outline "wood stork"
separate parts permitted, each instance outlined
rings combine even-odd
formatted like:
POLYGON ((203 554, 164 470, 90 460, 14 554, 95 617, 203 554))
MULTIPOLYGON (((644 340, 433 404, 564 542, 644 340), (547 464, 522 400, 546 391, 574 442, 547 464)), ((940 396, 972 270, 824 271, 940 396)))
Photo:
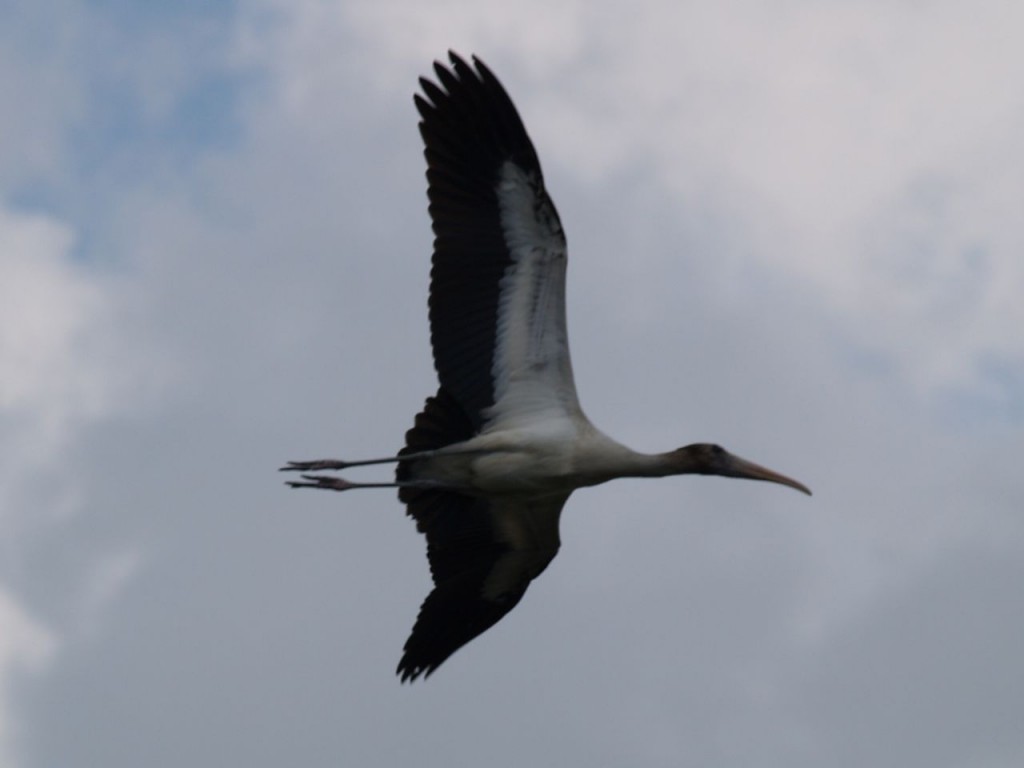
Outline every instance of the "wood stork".
POLYGON ((434 586, 421 608, 396 670, 403 682, 432 674, 451 654, 495 624, 519 602, 531 581, 541 574, 559 550, 559 515, 572 490, 617 478, 704 474, 771 481, 811 494, 801 483, 731 454, 715 444, 694 444, 662 454, 640 454, 611 439, 591 424, 578 403, 570 361, 565 316, 566 242, 556 209, 545 190, 538 157, 514 105, 494 74, 475 56, 470 64, 450 51, 450 67, 435 61, 436 83, 421 77, 422 95, 415 95, 427 164, 429 211, 435 236, 429 302, 431 341, 440 388, 417 416, 398 456, 358 461, 326 460, 291 462, 282 470, 312 472, 384 463, 398 463, 394 483, 354 483, 334 476, 305 474, 290 486, 341 491, 357 488, 394 487, 427 540, 427 553, 434 586))

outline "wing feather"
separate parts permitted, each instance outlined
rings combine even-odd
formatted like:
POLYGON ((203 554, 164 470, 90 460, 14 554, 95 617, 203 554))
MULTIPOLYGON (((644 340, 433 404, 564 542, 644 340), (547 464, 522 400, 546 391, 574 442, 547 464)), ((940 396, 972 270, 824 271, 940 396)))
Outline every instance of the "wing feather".
POLYGON ((497 79, 479 59, 473 58, 472 65, 450 52, 450 67, 435 63, 436 83, 421 78, 422 95, 415 96, 427 163, 429 208, 435 237, 431 276, 430 311, 432 348, 441 386, 458 401, 478 432, 508 418, 546 417, 549 409, 578 410, 568 351, 564 300, 566 244, 556 210, 546 192, 538 157, 513 103, 497 79))
MULTIPOLYGON (((532 579, 539 575, 559 550, 559 514, 568 495, 532 500, 484 500, 446 490, 402 486, 398 496, 427 538, 427 554, 434 586, 420 610, 397 670, 403 681, 429 674, 454 652, 495 624, 519 602, 532 579)), ((474 427, 456 399, 443 388, 426 402, 407 435, 403 454, 416 453, 469 439, 474 427)), ((410 479, 416 468, 407 461, 397 465, 396 480, 410 479)))
POLYGON ((540 575, 557 553, 559 547, 558 520, 567 495, 532 501, 490 501, 443 491, 424 491, 408 506, 428 540, 428 557, 435 586, 422 605, 397 669, 403 682, 429 675, 458 649, 493 626, 519 603, 532 580, 540 575))

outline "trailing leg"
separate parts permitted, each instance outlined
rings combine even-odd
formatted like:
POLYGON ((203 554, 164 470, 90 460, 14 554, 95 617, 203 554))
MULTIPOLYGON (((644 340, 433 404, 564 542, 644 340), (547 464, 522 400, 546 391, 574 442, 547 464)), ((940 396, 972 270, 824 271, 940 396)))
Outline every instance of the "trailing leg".
POLYGON ((412 482, 364 483, 354 483, 340 478, 317 475, 302 475, 303 481, 287 481, 287 485, 293 488, 312 488, 339 491, 343 491, 358 488, 382 488, 405 487, 414 487, 419 484, 412 482))
POLYGON ((325 459, 309 461, 289 461, 286 466, 281 467, 279 471, 299 471, 303 472, 331 470, 342 470, 350 467, 402 462, 430 458, 437 453, 432 450, 374 459, 353 461, 345 461, 333 459, 325 459))

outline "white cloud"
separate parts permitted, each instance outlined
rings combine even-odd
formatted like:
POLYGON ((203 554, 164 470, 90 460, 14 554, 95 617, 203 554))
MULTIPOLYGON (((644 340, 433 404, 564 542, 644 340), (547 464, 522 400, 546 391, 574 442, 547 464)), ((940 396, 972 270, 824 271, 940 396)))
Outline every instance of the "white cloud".
POLYGON ((1013 211, 1024 194, 1023 104, 1016 86, 1024 72, 1024 56, 1010 31, 1024 23, 1024 10, 1010 2, 977 3, 967 19, 958 3, 827 4, 814 2, 690 4, 522 4, 466 13, 462 5, 388 3, 336 5, 312 2, 296 6, 274 53, 281 56, 274 68, 294 92, 316 91, 325 100, 337 79, 362 78, 400 94, 409 90, 408 67, 442 57, 447 48, 482 54, 515 89, 548 166, 556 163, 590 184, 605 184, 636 163, 649 163, 683 211, 698 205, 719 207, 758 247, 716 259, 728 282, 740 279, 749 267, 789 274, 807 284, 850 340, 881 353, 911 390, 930 397, 961 388, 990 391, 981 360, 995 358, 1019 367, 1024 361, 1018 328, 1024 326, 1024 268, 1017 256, 1024 245, 1024 231, 1013 211), (333 50, 338 36, 355 36, 343 54, 333 50))
POLYGON ((76 367, 75 356, 80 355, 81 333, 101 309, 101 295, 94 285, 80 275, 65 261, 72 247, 72 236, 67 227, 44 215, 20 214, 0 209, 0 246, 2 277, 0 284, 0 359, 7 374, 0 386, 0 404, 6 411, 25 410, 58 422, 51 427, 57 430, 69 411, 96 411, 100 394, 87 380, 84 385, 71 373, 76 367))
MULTIPOLYGON (((51 216, 0 207, 0 398, 0 531, 3 537, 4 564, 0 574, 0 763, 13 766, 17 728, 10 700, 13 683, 24 669, 43 672, 62 642, 57 632, 42 626, 33 606, 16 588, 35 567, 32 557, 44 539, 88 505, 84 478, 77 467, 63 467, 84 430, 115 413, 122 413, 143 401, 155 374, 139 375, 137 363, 126 358, 128 334, 118 328, 127 316, 120 314, 112 283, 73 259, 74 235, 69 227, 51 216)), ((136 561, 138 556, 117 558, 85 573, 89 586, 78 600, 79 623, 92 625, 136 561)))
MULTIPOLYGON (((61 262, 69 250, 72 238, 66 227, 46 217, 16 214, 0 208, 0 370, 5 371, 0 383, 0 423, 4 426, 0 446, 0 532, 4 534, 5 570, 0 577, 4 583, 23 560, 20 550, 27 545, 26 528, 38 527, 40 520, 65 514, 62 508, 40 509, 27 488, 26 476, 51 464, 65 445, 71 421, 83 413, 94 412, 97 402, 85 369, 85 384, 80 388, 73 356, 82 322, 95 310, 97 297, 90 287, 75 280, 61 262)), ((56 640, 5 585, 0 586, 0 763, 14 765, 16 722, 8 700, 15 676, 26 668, 40 670, 55 652, 56 640)))
POLYGON ((0 763, 6 766, 18 765, 19 720, 8 703, 12 685, 27 673, 40 673, 52 659, 58 644, 53 634, 32 618, 9 592, 0 587, 0 763))
POLYGON ((85 262, 73 258, 74 237, 68 226, 50 216, 0 208, 0 365, 6 373, 0 384, 0 407, 7 426, 2 449, 6 459, 3 471, 11 477, 50 461, 54 452, 63 448, 74 430, 119 408, 138 403, 147 396, 145 381, 158 379, 159 372, 143 377, 135 364, 124 365, 130 330, 118 327, 126 319, 117 312, 132 309, 129 302, 118 304, 112 289, 116 282, 85 262))
MULTIPOLYGON (((598 56, 599 67, 569 99, 557 91, 557 77, 531 83, 543 106, 538 115, 556 114, 556 126, 543 128, 546 146, 599 183, 620 168, 646 157, 684 209, 703 196, 727 207, 736 227, 747 227, 758 246, 740 257, 763 270, 785 271, 807 282, 852 340, 882 351, 910 387, 919 392, 979 383, 978 357, 993 354, 1020 366, 1024 353, 1016 328, 1024 326, 1024 309, 1016 298, 1024 289, 1024 269, 1019 258, 1024 232, 1013 210, 1024 192, 1024 151, 1018 138, 1024 121, 1024 105, 1015 86, 1024 70, 1024 55, 1007 31, 1024 21, 1022 9, 1005 3, 976 5, 969 21, 955 4, 906 5, 791 3, 783 9, 721 3, 695 24, 691 6, 678 5, 657 14, 625 14, 598 56)), ((743 274, 725 262, 730 280, 743 274)))
POLYGON ((75 639, 88 638, 95 639, 102 631, 104 619, 142 565, 143 555, 138 546, 131 548, 104 554, 96 559, 87 570, 74 601, 75 608, 74 627, 75 639))

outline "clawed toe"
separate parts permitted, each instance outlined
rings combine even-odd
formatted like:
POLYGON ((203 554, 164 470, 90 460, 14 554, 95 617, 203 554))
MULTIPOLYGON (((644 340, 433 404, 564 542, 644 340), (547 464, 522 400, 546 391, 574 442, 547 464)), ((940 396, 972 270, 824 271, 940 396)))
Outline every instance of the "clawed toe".
POLYGON ((318 471, 336 469, 342 469, 348 466, 346 462, 330 459, 306 461, 289 461, 286 466, 280 468, 279 471, 318 471))
POLYGON ((315 475, 302 475, 303 481, 289 481, 285 484, 293 488, 311 488, 340 491, 347 490, 355 486, 351 483, 341 478, 330 477, 315 475))

